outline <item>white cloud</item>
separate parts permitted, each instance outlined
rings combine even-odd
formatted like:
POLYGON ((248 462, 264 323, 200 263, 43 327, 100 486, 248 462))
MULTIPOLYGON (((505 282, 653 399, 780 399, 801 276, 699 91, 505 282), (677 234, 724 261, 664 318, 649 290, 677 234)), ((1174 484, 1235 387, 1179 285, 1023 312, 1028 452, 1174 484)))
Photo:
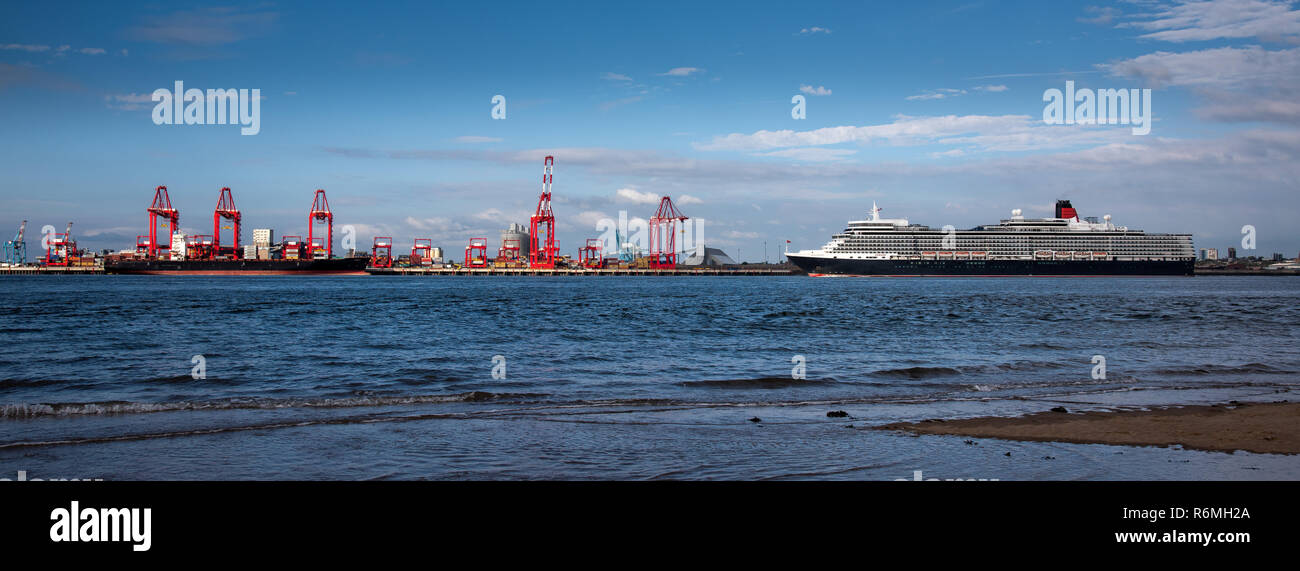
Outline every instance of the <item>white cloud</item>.
POLYGON ((606 80, 617 81, 632 81, 633 79, 629 76, 624 74, 620 74, 611 72, 605 72, 601 77, 606 80))
POLYGON ((937 152, 931 153, 930 156, 935 158, 960 157, 965 155, 965 151, 961 149, 952 149, 947 151, 937 152))
POLYGON ((512 222, 527 221, 533 213, 521 211, 505 212, 493 206, 472 215, 472 219, 480 220, 503 226, 507 225, 512 222))
POLYGON ((455 142, 464 143, 492 143, 503 142, 502 138, 483 136, 459 136, 454 139, 455 142))
POLYGON ((0 50, 35 52, 44 52, 50 50, 50 46, 46 45, 14 44, 5 44, 0 46, 0 50))
POLYGON ((655 193, 638 191, 633 188, 621 188, 616 191, 616 196, 622 200, 639 204, 658 204, 662 198, 655 193))
POLYGON ((975 91, 994 92, 1003 92, 1008 90, 1008 87, 1005 85, 998 84, 996 85, 991 85, 977 86, 973 88, 975 91))
POLYGON ((814 26, 814 27, 800 29, 799 35, 825 34, 830 34, 832 33, 830 29, 821 27, 814 26))
POLYGON ((613 219, 603 212, 597 211, 582 211, 573 217, 576 221, 577 226, 581 228, 588 228, 595 229, 600 221, 613 219))
POLYGON ((1203 41, 1230 38, 1259 38, 1266 41, 1300 43, 1300 11, 1292 9, 1291 3, 1266 0, 1229 0, 1199 1, 1181 0, 1175 3, 1160 5, 1153 13, 1141 15, 1141 20, 1119 25, 1148 31, 1142 38, 1173 42, 1203 41))
POLYGON ((824 162, 842 160, 858 152, 852 149, 837 149, 814 147, 804 147, 787 149, 763 153, 755 153, 755 156, 775 157, 786 158, 803 162, 824 162))
POLYGON ((1007 132, 1026 129, 1031 123, 1031 117, 1023 115, 987 116, 981 115, 949 116, 919 117, 898 116, 894 122, 881 125, 828 127, 806 131, 783 130, 779 131, 762 130, 751 134, 732 134, 716 137, 709 143, 694 145, 698 150, 745 151, 757 151, 790 147, 821 146, 852 142, 860 143, 879 142, 896 145, 909 145, 933 142, 937 139, 965 134, 996 132, 1007 132))
MULTIPOLYGON (((474 228, 447 217, 439 217, 417 218, 408 215, 404 221, 410 229, 419 230, 423 235, 419 237, 428 237, 439 239, 462 238, 464 234, 474 231, 480 232, 484 230, 474 228)), ((362 225, 356 225, 358 230, 358 235, 364 236, 371 235, 379 235, 394 236, 396 232, 384 225, 362 229, 362 225)))
POLYGON ((69 52, 74 52, 86 55, 102 55, 107 52, 102 48, 93 47, 74 49, 69 45, 60 45, 54 48, 48 45, 24 44, 5 44, 0 46, 0 50, 17 51, 23 51, 31 53, 39 53, 53 50, 56 56, 66 56, 69 52))
POLYGON ((678 68, 673 68, 666 72, 657 74, 661 76, 670 76, 683 77, 698 73, 702 73, 706 70, 694 67, 676 67, 678 68))
POLYGON ((831 95, 832 91, 822 86, 814 87, 810 85, 801 85, 800 91, 806 94, 818 96, 824 96, 831 95))
POLYGON ((1226 47, 1179 53, 1160 51, 1131 59, 1098 66, 1116 75, 1141 78, 1157 86, 1199 86, 1236 87, 1269 85, 1290 78, 1293 84, 1300 75, 1300 48, 1272 51, 1256 46, 1242 48, 1226 47))
POLYGON ((122 110, 131 110, 150 109, 155 106, 151 94, 141 93, 129 93, 125 94, 115 94, 105 95, 105 99, 106 105, 110 108, 122 110))
POLYGON ((698 204, 702 204, 704 200, 687 194, 683 194, 676 200, 676 204, 683 205, 698 204))
POLYGON ((966 91, 960 89, 942 88, 940 89, 928 90, 920 94, 906 97, 905 99, 910 101, 923 100, 935 100, 958 96, 966 93, 966 91))
POLYGON ((1082 17, 1076 18, 1077 22, 1101 25, 1110 25, 1120 13, 1118 9, 1111 7, 1087 6, 1085 12, 1092 15, 1091 17, 1082 17))
POLYGON ((1292 124, 1300 123, 1300 106, 1296 103, 1300 90, 1300 48, 1284 50, 1265 50, 1257 45, 1241 48, 1226 47, 1178 53, 1158 52, 1101 66, 1114 75, 1139 79, 1153 86, 1187 87, 1193 89, 1206 103, 1195 112, 1202 117, 1211 120, 1249 122, 1254 121, 1272 121, 1292 124))

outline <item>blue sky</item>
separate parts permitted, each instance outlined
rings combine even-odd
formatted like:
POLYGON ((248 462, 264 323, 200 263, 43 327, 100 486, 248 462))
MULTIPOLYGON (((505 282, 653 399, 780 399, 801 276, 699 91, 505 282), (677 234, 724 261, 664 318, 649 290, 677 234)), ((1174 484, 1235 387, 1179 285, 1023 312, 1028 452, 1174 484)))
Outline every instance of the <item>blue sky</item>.
POLYGON ((247 3, 5 3, 0 18, 0 232, 75 222, 74 233, 85 247, 125 249, 148 230, 145 211, 156 185, 168 185, 186 231, 208 233, 218 189, 230 185, 247 227, 273 227, 279 234, 304 234, 313 189, 326 188, 339 225, 354 225, 364 246, 375 235, 392 235, 400 246, 422 236, 456 254, 472 236, 492 238, 510 222, 525 223, 536 202, 543 155, 555 154, 555 207, 563 252, 571 254, 602 218, 649 217, 657 195, 671 195, 687 215, 705 220, 705 241, 744 259, 759 260, 789 238, 795 248, 815 247, 878 201, 887 214, 934 226, 967 227, 1004 218, 1013 207, 1045 215, 1056 198, 1071 198, 1084 215, 1112 214, 1118 223, 1153 231, 1195 233, 1197 247, 1238 247, 1243 224, 1257 227, 1259 254, 1300 251, 1300 231, 1294 223, 1300 174, 1300 12, 1293 3, 1256 0, 1212 2, 614 3, 247 3), (1044 125, 1042 93, 1070 81, 1089 88, 1151 88, 1155 119, 1149 136, 1133 135, 1127 126, 1044 125), (149 94, 178 80, 188 87, 261 89, 261 133, 247 137, 230 125, 154 125, 149 94), (499 93, 507 98, 507 119, 492 120, 490 100, 499 93), (791 97, 806 97, 807 118, 791 118, 791 97))

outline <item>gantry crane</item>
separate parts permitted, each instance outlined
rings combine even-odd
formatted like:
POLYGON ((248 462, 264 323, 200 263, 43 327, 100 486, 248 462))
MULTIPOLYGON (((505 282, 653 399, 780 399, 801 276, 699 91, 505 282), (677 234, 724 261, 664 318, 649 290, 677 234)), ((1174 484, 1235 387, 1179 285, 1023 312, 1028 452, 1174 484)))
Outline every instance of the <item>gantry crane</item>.
POLYGON ((232 230, 232 245, 230 249, 231 258, 238 259, 243 256, 240 250, 241 234, 241 223, 242 217, 240 212, 236 207, 229 187, 224 187, 220 190, 218 202, 214 211, 213 222, 212 248, 214 256, 220 256, 224 253, 221 244, 221 220, 225 218, 231 221, 231 226, 227 227, 232 230))
POLYGON ((315 259, 320 258, 323 252, 325 258, 332 258, 332 233, 333 215, 329 208, 324 189, 317 189, 315 193, 312 208, 309 214, 308 223, 308 259, 315 259), (319 237, 314 234, 314 225, 318 221, 327 223, 327 232, 322 245, 319 237))
POLYGON ((11 266, 20 266, 26 264, 26 254, 25 231, 27 220, 23 220, 15 236, 12 240, 6 242, 4 248, 4 263, 11 266))
POLYGON ((677 210, 668 196, 663 196, 656 214, 649 220, 650 258, 649 263, 651 268, 658 269, 675 269, 677 259, 676 238, 675 234, 678 221, 685 222, 688 218, 677 210))
POLYGON ((177 232, 179 228, 179 213, 171 204, 166 186, 157 186, 151 206, 147 209, 150 225, 147 244, 141 244, 141 240, 147 237, 143 236, 137 236, 137 250, 141 245, 146 246, 147 255, 151 258, 157 258, 161 250, 167 250, 170 254, 171 246, 171 235, 177 232), (165 244, 159 244, 157 232, 159 217, 163 218, 168 230, 165 244))
POLYGON ((552 176, 554 157, 547 155, 544 160, 544 168, 542 186, 542 190, 535 213, 530 219, 530 234, 529 267, 533 268, 554 269, 559 249, 554 236, 555 228, 555 219, 551 206, 551 198, 552 176))

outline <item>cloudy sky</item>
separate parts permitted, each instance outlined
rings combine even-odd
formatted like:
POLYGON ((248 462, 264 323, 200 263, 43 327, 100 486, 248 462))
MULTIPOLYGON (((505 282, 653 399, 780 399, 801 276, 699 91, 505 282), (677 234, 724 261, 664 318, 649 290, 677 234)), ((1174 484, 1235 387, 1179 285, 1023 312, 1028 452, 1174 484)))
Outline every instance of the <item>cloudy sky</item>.
POLYGON ((338 225, 352 224, 364 245, 376 234, 394 236, 399 246, 421 236, 455 253, 473 236, 493 239, 510 222, 527 223, 540 189, 542 156, 555 155, 554 200, 563 252, 571 254, 602 218, 649 217, 660 195, 671 195, 686 215, 705 221, 704 240, 746 260, 760 260, 790 239, 794 248, 815 247, 878 201, 885 214, 935 226, 967 227, 999 220, 1015 208, 1043 216, 1057 198, 1070 198, 1084 215, 1113 214, 1115 222, 1152 231, 1194 233, 1197 247, 1239 247, 1242 225, 1256 226, 1260 254, 1300 252, 1300 197, 1300 6, 1290 2, 1251 0, 1093 3, 988 0, 971 2, 765 3, 760 2, 536 3, 263 2, 246 4, 5 2, 0 13, 0 229, 7 237, 24 218, 32 229, 71 222, 82 246, 125 249, 148 230, 145 211, 156 185, 168 185, 185 231, 208 233, 219 188, 230 185, 247 227, 273 227, 280 234, 304 234, 313 189, 326 188, 338 225), (189 88, 260 88, 260 134, 247 137, 231 125, 154 125, 150 94, 177 81, 189 88), (1122 125, 1047 125, 1042 121, 1045 89, 1064 89, 1067 80, 1079 88, 1152 89, 1153 128, 1145 137, 1122 125), (506 97, 506 119, 492 119, 493 96, 506 97), (791 117, 795 95, 804 96, 806 119, 791 117))

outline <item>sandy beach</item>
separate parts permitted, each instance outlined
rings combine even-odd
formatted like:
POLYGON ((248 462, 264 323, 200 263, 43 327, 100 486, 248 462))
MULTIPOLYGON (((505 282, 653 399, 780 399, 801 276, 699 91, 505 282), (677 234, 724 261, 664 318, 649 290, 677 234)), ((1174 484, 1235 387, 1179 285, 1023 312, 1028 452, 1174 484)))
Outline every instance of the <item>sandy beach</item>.
POLYGON ((1051 411, 1013 418, 989 417, 947 421, 931 420, 913 423, 895 423, 874 427, 881 430, 893 430, 919 434, 948 435, 1030 441, 1045 441, 1163 447, 1177 445, 1190 449, 1227 452, 1242 451, 1276 454, 1300 454, 1300 402, 1261 404, 1229 404, 1104 412, 1086 412, 1078 413, 1051 411))

